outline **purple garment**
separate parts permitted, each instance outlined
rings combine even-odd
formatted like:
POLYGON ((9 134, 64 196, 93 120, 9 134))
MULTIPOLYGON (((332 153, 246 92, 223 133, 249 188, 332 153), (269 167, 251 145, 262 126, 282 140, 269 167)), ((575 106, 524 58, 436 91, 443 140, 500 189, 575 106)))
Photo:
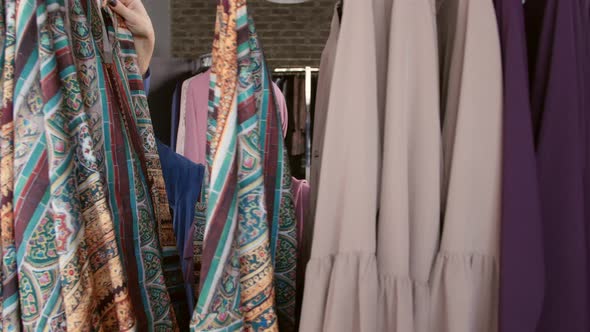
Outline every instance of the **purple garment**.
POLYGON ((589 184, 590 168, 589 156, 590 114, 588 107, 588 59, 588 0, 527 0, 525 9, 530 58, 532 87, 531 92, 532 109, 536 132, 538 171, 543 222, 545 267, 546 282, 543 308, 537 332, 565 331, 570 332, 590 332, 589 315, 588 231, 590 218, 590 188, 589 184))
POLYGON ((500 301, 499 316, 501 332, 533 332, 536 327, 542 310, 544 287, 544 272, 542 238, 542 229, 533 130, 530 112, 527 51, 522 0, 494 0, 502 49, 504 80, 503 165, 502 213, 500 285, 500 301))

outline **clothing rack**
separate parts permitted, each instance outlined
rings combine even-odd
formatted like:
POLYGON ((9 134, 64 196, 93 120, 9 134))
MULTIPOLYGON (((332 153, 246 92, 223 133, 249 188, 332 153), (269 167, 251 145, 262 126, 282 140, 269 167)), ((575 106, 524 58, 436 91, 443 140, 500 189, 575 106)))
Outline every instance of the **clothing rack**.
POLYGON ((273 73, 281 75, 286 74, 305 74, 305 92, 306 114, 306 131, 305 166, 305 176, 308 181, 310 179, 311 165, 311 120, 312 78, 312 73, 318 74, 320 68, 315 68, 308 66, 304 67, 295 67, 275 68, 273 73))

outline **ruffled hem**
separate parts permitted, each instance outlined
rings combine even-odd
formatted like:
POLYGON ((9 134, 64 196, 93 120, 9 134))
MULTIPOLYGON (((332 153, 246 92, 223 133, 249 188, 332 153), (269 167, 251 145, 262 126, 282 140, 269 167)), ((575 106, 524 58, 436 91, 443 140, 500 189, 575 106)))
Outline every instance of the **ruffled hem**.
POLYGON ((307 265, 306 278, 300 331, 310 332, 355 331, 377 331, 377 314, 378 282, 376 258, 374 254, 356 253, 349 253, 321 258, 312 258, 307 265))
POLYGON ((378 331, 407 332, 430 332, 428 324, 429 320, 429 304, 430 290, 427 283, 415 281, 408 277, 379 276, 380 283, 378 309, 379 310, 378 331))
POLYGON ((498 315, 497 311, 498 303, 498 261, 495 257, 476 254, 467 255, 463 254, 440 253, 436 260, 432 276, 432 300, 431 304, 432 316, 431 325, 436 331, 445 332, 496 332, 498 328, 498 315))

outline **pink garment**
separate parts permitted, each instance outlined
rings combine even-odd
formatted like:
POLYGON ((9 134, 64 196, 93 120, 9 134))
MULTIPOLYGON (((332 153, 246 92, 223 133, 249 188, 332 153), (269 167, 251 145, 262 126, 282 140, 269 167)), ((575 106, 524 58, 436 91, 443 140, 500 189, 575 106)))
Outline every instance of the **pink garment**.
POLYGON ((176 152, 196 163, 206 165, 207 122, 210 74, 210 69, 185 81, 182 86, 179 123, 176 152))
MULTIPOLYGON (((185 81, 182 86, 177 144, 176 152, 184 156, 195 163, 206 165, 207 120, 209 92, 210 69, 185 81)), ((288 112, 285 98, 278 86, 273 82, 273 91, 280 114, 282 120, 281 124, 284 138, 286 136, 288 125, 288 112)))
POLYGON ((272 84, 273 88, 274 98, 275 96, 277 106, 279 110, 281 119, 281 123, 283 132, 283 137, 286 137, 287 133, 288 125, 288 111, 287 107, 286 100, 280 88, 273 82, 272 84))

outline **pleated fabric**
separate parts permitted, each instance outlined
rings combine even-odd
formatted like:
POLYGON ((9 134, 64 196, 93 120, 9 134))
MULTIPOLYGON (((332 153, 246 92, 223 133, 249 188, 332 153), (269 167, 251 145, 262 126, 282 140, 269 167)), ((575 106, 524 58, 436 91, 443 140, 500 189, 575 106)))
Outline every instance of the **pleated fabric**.
POLYGON ((374 0, 368 3, 364 1, 345 1, 339 30, 325 124, 311 257, 307 269, 300 331, 495 331, 497 327, 499 240, 501 208, 502 118, 502 68, 499 37, 492 1, 440 1, 374 0))
POLYGON ((432 329, 442 332, 497 331, 498 327, 499 258, 501 206, 503 106, 502 61, 497 22, 492 0, 442 0, 437 2, 439 53, 441 72, 441 111, 443 136, 442 231, 440 248, 432 273, 432 329))
POLYGON ((316 211, 319 180, 321 172, 321 163, 323 156, 324 136, 331 86, 335 56, 340 28, 340 20, 337 9, 335 7, 331 23, 329 36, 321 55, 320 67, 316 92, 316 99, 313 123, 313 133, 309 185, 309 206, 304 212, 305 214, 301 240, 299 265, 301 281, 298 285, 298 303, 303 304, 303 291, 305 288, 305 271, 307 263, 310 260, 313 240, 315 209, 316 211))
POLYGON ((429 281, 431 269, 437 252, 440 234, 441 164, 442 156, 440 126, 440 100, 437 49, 437 31, 434 2, 427 0, 412 1, 404 0, 393 0, 391 10, 387 56, 386 101, 383 112, 382 161, 382 176, 380 184, 380 204, 377 234, 378 245, 377 256, 379 274, 378 331, 432 331, 437 329, 429 327, 430 303, 430 292, 429 281))
POLYGON ((429 281, 430 271, 438 246, 440 209, 441 147, 435 7, 431 1, 401 1, 373 1, 369 7, 366 3, 350 1, 344 3, 342 22, 339 31, 334 68, 327 111, 316 212, 312 258, 308 264, 301 331, 429 331, 429 281), (357 73, 351 68, 350 63, 364 63, 357 73), (343 166, 347 165, 343 172, 333 172, 343 166), (341 135, 348 131, 355 135, 341 135))
POLYGON ((372 1, 351 0, 343 2, 343 14, 337 44, 325 125, 324 139, 313 235, 311 258, 307 265, 300 331, 378 331, 378 319, 377 302, 379 286, 376 252, 376 220, 378 200, 380 134, 378 104, 375 23, 372 1))

